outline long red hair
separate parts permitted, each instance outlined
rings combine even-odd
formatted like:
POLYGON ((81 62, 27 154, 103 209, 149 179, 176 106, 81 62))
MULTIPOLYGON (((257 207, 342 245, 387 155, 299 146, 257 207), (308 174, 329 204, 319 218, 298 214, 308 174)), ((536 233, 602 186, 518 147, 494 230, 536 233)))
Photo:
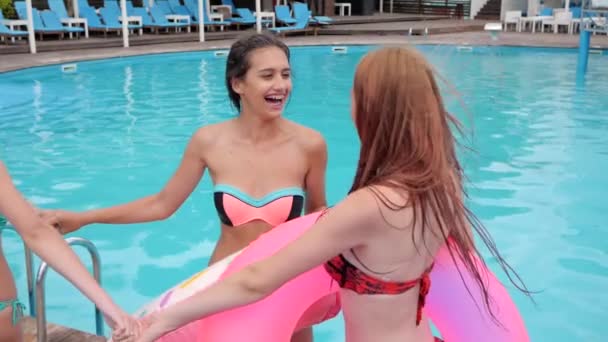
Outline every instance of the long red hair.
POLYGON ((369 187, 383 204, 396 211, 407 207, 413 208, 412 239, 414 235, 414 228, 428 229, 428 222, 437 222, 441 231, 432 234, 441 234, 446 241, 450 238, 448 245, 452 258, 460 258, 483 292, 486 306, 491 311, 489 294, 479 271, 475 266, 472 253, 479 255, 471 233, 471 227, 475 230, 517 288, 529 294, 519 277, 500 255, 491 237, 480 222, 464 203, 465 191, 463 184, 464 173, 456 154, 456 140, 452 129, 461 132, 459 121, 446 110, 431 67, 422 54, 410 48, 390 47, 370 52, 361 60, 355 75, 353 92, 354 98, 355 123, 361 142, 360 156, 351 192, 364 187, 369 187), (406 205, 394 203, 373 188, 377 185, 389 186, 403 190, 409 195, 406 205), (512 278, 511 273, 515 274, 518 284, 512 278))

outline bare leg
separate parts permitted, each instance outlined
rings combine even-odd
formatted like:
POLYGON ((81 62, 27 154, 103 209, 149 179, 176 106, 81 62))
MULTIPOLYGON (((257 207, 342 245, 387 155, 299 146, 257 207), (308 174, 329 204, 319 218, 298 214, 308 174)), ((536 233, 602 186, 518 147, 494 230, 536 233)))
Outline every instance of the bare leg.
POLYGON ((6 308, 0 312, 0 342, 22 342, 22 336, 21 325, 22 324, 18 323, 14 326, 12 321, 13 315, 12 308, 6 308))
MULTIPOLYGON (((13 325, 13 310, 10 306, 0 311, 0 342, 18 342, 22 341, 21 330, 21 325, 19 324, 13 325)), ((0 282, 0 301, 6 301, 14 299, 17 295, 15 285, 13 281, 12 275, 3 254, 1 247, 2 242, 0 237, 0 279, 3 279, 0 282)))

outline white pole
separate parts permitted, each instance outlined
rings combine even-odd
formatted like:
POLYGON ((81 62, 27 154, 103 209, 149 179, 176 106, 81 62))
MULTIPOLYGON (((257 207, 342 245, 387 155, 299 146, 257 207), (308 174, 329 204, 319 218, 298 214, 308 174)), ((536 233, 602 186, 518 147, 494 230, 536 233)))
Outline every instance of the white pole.
POLYGON ((382 13, 383 13, 383 0, 379 0, 379 12, 382 13))
POLYGON ((121 11, 122 21, 122 27, 123 43, 123 47, 127 48, 128 46, 129 48, 129 40, 128 23, 126 5, 126 0, 120 0, 121 11))
POLYGON ((256 25, 257 33, 261 33, 262 29, 261 28, 261 0, 257 0, 255 1, 256 13, 256 25))
POLYGON ((78 0, 73 0, 73 5, 74 17, 77 18, 79 17, 79 7, 78 0))
POLYGON ((28 38, 30 50, 31 53, 34 54, 37 52, 36 47, 33 20, 32 1, 30 0, 26 0, 27 25, 28 31, 28 38))
POLYGON ((205 40, 204 23, 203 6, 205 6, 205 11, 206 9, 206 4, 207 3, 202 0, 198 0, 198 8, 199 28, 199 40, 200 42, 204 42, 205 40))
POLYGON ((570 4, 570 0, 565 0, 565 11, 568 12, 569 12, 570 4))

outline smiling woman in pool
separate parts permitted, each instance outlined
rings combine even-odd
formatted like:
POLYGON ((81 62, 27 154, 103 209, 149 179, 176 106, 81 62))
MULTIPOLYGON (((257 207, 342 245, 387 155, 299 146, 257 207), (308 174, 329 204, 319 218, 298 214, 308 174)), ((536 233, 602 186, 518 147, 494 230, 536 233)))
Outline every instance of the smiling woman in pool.
MULTIPOLYGON (((292 89, 289 48, 283 43, 270 35, 256 34, 245 37, 234 43, 227 58, 226 85, 230 99, 239 112, 238 117, 221 123, 202 127, 196 131, 189 142, 177 171, 160 192, 132 202, 108 208, 76 213, 62 210, 47 212, 48 222, 59 227, 64 234, 93 223, 122 224, 154 221, 168 218, 177 210, 191 193, 207 169, 214 183, 214 201, 221 223, 221 235, 210 260, 210 265, 241 249, 276 225, 301 215, 303 210, 313 212, 326 206, 325 187, 325 174, 327 162, 327 146, 320 133, 284 118, 282 112, 292 89)), ((294 341, 308 341, 312 339, 312 329, 305 329, 294 335, 294 341)))

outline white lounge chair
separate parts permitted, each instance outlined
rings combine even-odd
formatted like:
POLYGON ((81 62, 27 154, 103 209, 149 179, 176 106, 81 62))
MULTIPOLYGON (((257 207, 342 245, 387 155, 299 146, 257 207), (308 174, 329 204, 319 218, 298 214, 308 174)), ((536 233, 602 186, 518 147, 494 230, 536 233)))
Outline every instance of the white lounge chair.
POLYGON ((505 17, 503 21, 503 30, 507 32, 509 24, 515 24, 515 31, 520 31, 520 20, 522 16, 522 12, 520 11, 507 11, 505 15, 505 17))
POLYGON ((555 12, 555 17, 552 19, 543 20, 541 27, 541 32, 545 32, 544 31, 545 26, 551 26, 554 34, 557 34, 560 26, 566 26, 569 34, 572 34, 573 24, 573 19, 572 12, 568 11, 561 11, 559 12, 555 12))

